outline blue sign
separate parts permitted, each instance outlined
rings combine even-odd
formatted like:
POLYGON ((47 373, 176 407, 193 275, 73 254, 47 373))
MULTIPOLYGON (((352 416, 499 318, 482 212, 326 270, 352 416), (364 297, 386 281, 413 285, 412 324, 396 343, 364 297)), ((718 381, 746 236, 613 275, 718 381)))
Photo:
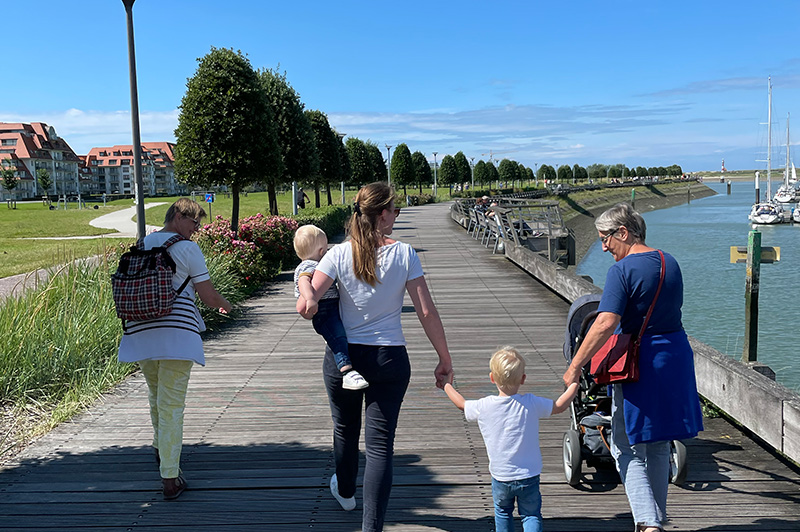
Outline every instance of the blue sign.
POLYGON ((208 203, 213 203, 214 199, 214 195, 213 193, 209 193, 205 195, 205 201, 208 203))

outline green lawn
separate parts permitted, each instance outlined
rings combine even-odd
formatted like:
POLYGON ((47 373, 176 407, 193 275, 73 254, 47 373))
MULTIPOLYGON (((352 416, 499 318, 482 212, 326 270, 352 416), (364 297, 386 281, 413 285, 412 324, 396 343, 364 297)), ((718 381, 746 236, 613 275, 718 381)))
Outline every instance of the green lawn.
MULTIPOLYGON (((106 235, 115 231, 91 227, 88 221, 111 212, 133 206, 131 199, 110 201, 106 205, 89 203, 87 209, 78 209, 71 203, 68 210, 50 210, 40 203, 18 203, 16 209, 10 209, 0 203, 0 278, 61 264, 71 258, 90 256, 100 253, 106 245, 116 246, 120 242, 130 242, 131 239, 110 238, 55 240, 29 240, 36 237, 52 237, 106 235)), ((250 193, 240 198, 240 219, 258 213, 268 213, 268 196, 266 192, 250 193)), ((218 214, 229 219, 232 211, 232 199, 219 192, 211 205, 204 202, 202 196, 197 197, 212 219, 218 214)), ((145 198, 145 203, 162 202, 166 204, 146 209, 146 222, 151 225, 161 225, 167 208, 177 197, 145 198)), ((292 215, 291 192, 278 194, 279 214, 292 215)), ((305 212, 311 214, 314 210, 314 190, 305 190, 311 199, 305 212)), ((352 202, 357 192, 356 188, 347 188, 346 193, 346 203, 352 202)), ((448 187, 439 187, 439 200, 449 200, 448 187)), ((331 193, 334 204, 341 204, 341 191, 337 189, 331 193)), ((320 202, 323 207, 327 205, 327 194, 321 190, 320 202)), ((414 194, 419 191, 415 188, 409 188, 407 192, 414 194)), ((402 188, 397 192, 402 195, 402 188)), ((431 192, 429 187, 425 192, 431 192)))

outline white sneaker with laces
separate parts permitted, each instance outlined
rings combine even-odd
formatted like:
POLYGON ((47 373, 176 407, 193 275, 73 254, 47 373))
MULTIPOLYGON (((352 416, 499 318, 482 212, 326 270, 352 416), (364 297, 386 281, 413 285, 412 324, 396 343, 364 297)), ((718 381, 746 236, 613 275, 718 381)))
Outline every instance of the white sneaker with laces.
POLYGON ((369 386, 369 384, 356 370, 351 370, 344 374, 343 379, 343 388, 349 390, 360 390, 365 388, 369 386))
POLYGON ((334 497, 345 511, 350 511, 356 508, 356 501, 355 496, 348 498, 344 498, 339 494, 338 485, 336 474, 334 474, 331 479, 330 484, 330 488, 331 492, 334 497))

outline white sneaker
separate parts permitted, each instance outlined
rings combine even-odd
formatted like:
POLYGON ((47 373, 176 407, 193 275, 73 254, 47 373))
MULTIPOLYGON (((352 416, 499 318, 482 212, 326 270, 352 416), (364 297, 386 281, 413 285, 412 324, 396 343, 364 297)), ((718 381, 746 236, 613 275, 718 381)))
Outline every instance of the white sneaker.
POLYGON ((348 498, 344 498, 339 494, 338 485, 336 474, 334 474, 331 479, 330 484, 330 488, 331 492, 334 497, 345 511, 350 511, 356 508, 356 501, 355 496, 348 498))
POLYGON ((343 388, 349 390, 360 390, 365 388, 369 386, 369 384, 356 370, 351 370, 344 374, 343 379, 343 388))

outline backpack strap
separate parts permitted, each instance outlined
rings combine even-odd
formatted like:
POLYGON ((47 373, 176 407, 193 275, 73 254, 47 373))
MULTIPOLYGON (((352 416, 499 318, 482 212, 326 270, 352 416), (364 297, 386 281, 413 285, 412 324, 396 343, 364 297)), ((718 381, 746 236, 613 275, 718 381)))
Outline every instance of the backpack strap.
MULTIPOLYGON (((178 242, 184 240, 189 240, 179 234, 176 234, 165 241, 162 245, 163 248, 166 249, 178 242)), ((177 295, 180 295, 186 287, 191 279, 191 276, 187 276, 187 277, 180 286, 178 290, 176 291, 177 295)))

